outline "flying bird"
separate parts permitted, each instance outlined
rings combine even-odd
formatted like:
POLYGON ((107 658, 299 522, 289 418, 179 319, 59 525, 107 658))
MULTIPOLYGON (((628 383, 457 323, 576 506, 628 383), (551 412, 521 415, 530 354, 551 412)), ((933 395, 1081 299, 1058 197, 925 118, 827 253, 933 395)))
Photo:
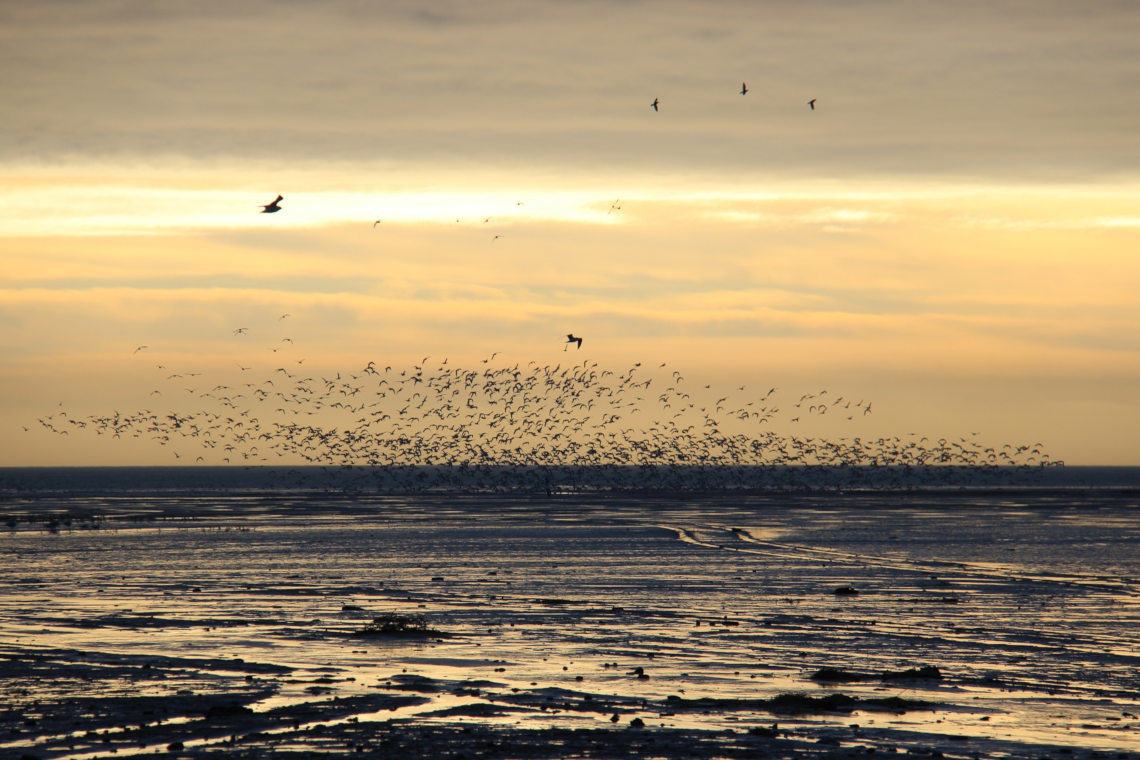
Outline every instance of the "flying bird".
POLYGON ((809 101, 808 102, 809 107, 814 111, 814 105, 816 101, 815 97, 809 101))
POLYGON ((748 90, 746 83, 742 83, 742 87, 740 93, 742 96, 747 94, 748 90))
POLYGON ((373 229, 383 221, 381 220, 375 220, 372 226, 373 229))
POLYGON ((264 205, 261 213, 274 213, 280 210, 279 202, 283 200, 283 195, 278 195, 276 199, 272 203, 264 205))
POLYGON ((655 98, 653 102, 650 104, 653 109, 655 112, 659 110, 658 105, 659 107, 659 99, 655 98))
POLYGON ((234 336, 244 334, 249 330, 245 327, 240 327, 232 331, 234 336))
POLYGON ((570 343, 577 343, 577 349, 580 349, 582 344, 583 339, 581 337, 577 337, 572 334, 568 334, 566 344, 567 344, 564 348, 565 351, 570 343))
POLYGON ((145 349, 149 348, 149 346, 145 345, 141 345, 137 347, 136 347, 132 353, 133 354, 135 354, 145 349))

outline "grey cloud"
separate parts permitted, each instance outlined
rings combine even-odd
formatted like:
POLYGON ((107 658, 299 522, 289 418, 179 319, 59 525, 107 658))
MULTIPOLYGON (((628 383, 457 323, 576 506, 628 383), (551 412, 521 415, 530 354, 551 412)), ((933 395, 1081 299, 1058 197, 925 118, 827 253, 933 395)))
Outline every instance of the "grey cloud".
POLYGON ((1140 56, 1131 35, 1140 25, 1140 5, 1045 2, 1026 4, 880 2, 758 3, 461 3, 265 2, 172 4, 98 1, 7 4, 0 12, 0 102, 7 104, 0 132, 0 160, 223 156, 321 161, 366 157, 405 162, 650 167, 707 172, 788 172, 812 175, 960 173, 1010 178, 1135 173, 1140 163, 1135 145, 1140 109, 1128 94, 1140 73, 1140 56), (654 96, 662 99, 660 114, 647 108, 654 96), (745 99, 736 93, 745 78, 751 91, 745 99), (816 113, 805 108, 810 97, 820 99, 816 113))

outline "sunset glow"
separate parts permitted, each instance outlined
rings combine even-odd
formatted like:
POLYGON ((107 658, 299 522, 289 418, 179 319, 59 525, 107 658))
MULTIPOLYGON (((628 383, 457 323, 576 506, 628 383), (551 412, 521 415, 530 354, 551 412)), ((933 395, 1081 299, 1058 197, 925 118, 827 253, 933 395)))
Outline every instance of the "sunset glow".
POLYGON ((778 386, 790 394, 827 387, 876 400, 857 434, 981 432, 997 441, 1042 441, 1055 458, 1076 464, 1140 464, 1140 166, 1135 141, 1140 114, 1129 88, 1140 68, 1133 40, 1140 9, 1124 4, 951 5, 894 3, 586 5, 555 3, 466 5, 206 3, 191 9, 149 4, 43 2, 1 10, 0 92, 8 105, 0 159, 0 465, 171 463, 161 448, 44 432, 36 421, 61 405, 85 414, 147 404, 174 370, 209 371, 219 383, 242 370, 272 372, 285 357, 314 373, 351 372, 372 361, 406 367, 428 355, 471 367, 498 352, 497 363, 559 363, 568 331, 586 338, 576 359, 618 368, 665 364, 715 387, 778 386), (278 214, 258 213, 278 194, 285 196, 278 214))

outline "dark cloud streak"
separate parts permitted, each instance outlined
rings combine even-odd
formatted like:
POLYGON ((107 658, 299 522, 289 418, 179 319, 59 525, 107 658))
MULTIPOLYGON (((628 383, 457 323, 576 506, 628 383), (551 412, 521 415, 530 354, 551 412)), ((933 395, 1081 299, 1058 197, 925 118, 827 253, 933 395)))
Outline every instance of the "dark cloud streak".
POLYGON ((12 106, 0 134, 0 160, 243 157, 309 161, 370 159, 441 163, 656 167, 702 172, 784 172, 820 176, 964 173, 1006 179, 1136 173, 1140 166, 1134 138, 1140 123, 1140 109, 1127 94, 1140 73, 1140 58, 1130 32, 1140 26, 1140 5, 1044 2, 1027 5, 876 3, 669 3, 664 5, 579 3, 406 4, 257 2, 196 4, 191 7, 106 0, 82 3, 47 2, 1 9, 0 99, 12 106), (660 95, 665 106, 660 119, 649 121, 645 102, 660 95), (733 95, 745 77, 752 91, 747 101, 733 95), (818 111, 807 114, 806 98, 819 98, 818 111))

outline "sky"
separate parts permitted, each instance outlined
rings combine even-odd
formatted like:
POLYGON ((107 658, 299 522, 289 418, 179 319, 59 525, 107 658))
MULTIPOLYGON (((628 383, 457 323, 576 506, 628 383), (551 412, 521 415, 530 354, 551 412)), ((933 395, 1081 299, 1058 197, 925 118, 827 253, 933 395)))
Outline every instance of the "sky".
POLYGON ((976 435, 993 443, 1036 443, 1067 464, 1140 465, 1140 53, 1140 5, 1130 2, 924 2, 917 0, 786 2, 382 2, 266 0, 172 3, 111 0, 2 2, 0 24, 0 465, 172 464, 168 450, 85 435, 56 436, 37 421, 63 408, 78 416, 174 403, 168 375, 192 371, 222 383, 290 361, 317 374, 357 370, 370 361, 406 368, 431 356, 457 366, 595 361, 614 369, 663 363, 712 388, 777 387, 788 400, 822 389, 875 400, 857 429, 817 430, 818 435, 976 435), (585 339, 572 356, 563 351, 567 332, 585 339), (281 212, 258 213, 280 193, 281 212))

